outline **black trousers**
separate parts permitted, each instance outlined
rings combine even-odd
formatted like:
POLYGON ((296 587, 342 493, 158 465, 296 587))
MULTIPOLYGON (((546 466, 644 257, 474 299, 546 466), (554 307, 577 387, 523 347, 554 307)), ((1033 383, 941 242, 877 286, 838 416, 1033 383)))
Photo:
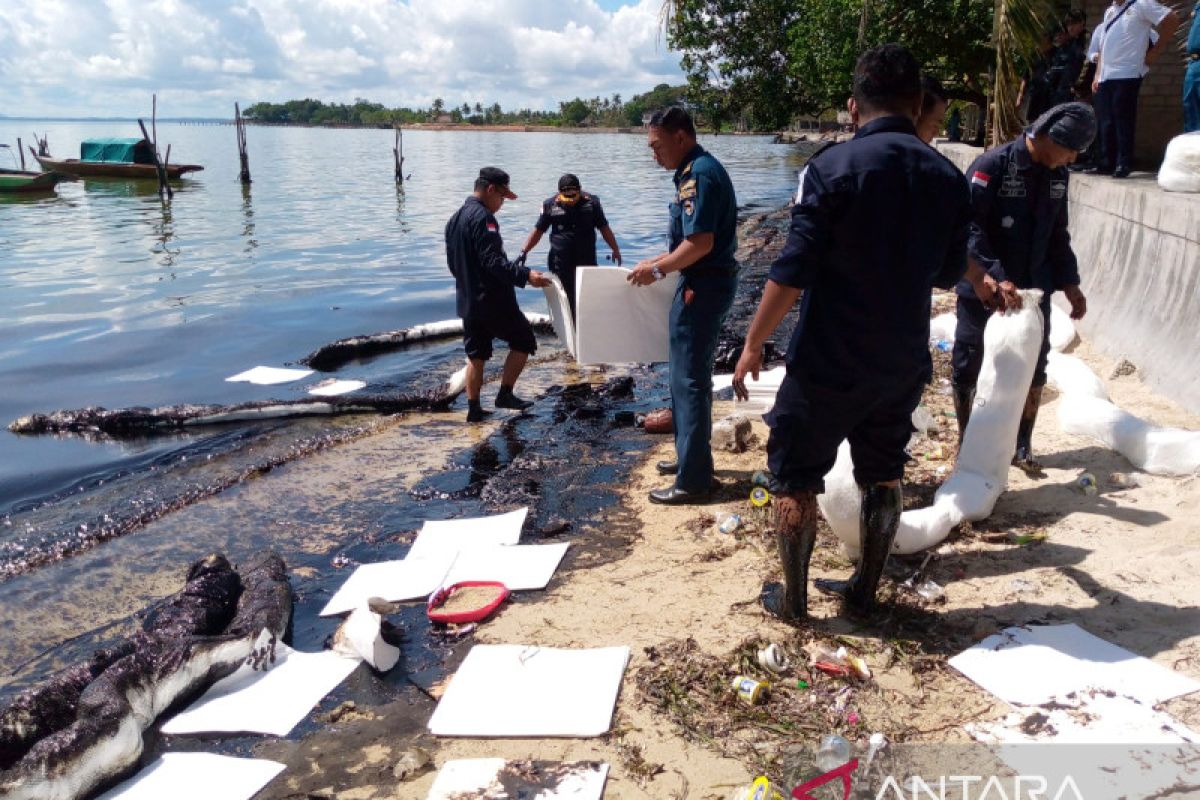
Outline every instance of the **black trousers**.
POLYGON ((1094 97, 1094 106, 1098 120, 1100 149, 1097 165, 1106 171, 1132 169, 1137 115, 1138 96, 1142 82, 1141 78, 1108 80, 1101 83, 1094 97))

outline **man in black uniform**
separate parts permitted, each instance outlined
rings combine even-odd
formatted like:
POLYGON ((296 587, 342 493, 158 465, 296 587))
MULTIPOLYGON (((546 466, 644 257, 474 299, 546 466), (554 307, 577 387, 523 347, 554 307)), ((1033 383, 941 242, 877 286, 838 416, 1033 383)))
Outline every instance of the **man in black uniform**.
POLYGON ((1086 103, 1072 102, 1053 107, 1036 120, 1018 139, 980 155, 969 168, 972 208, 969 256, 998 283, 999 298, 990 283, 982 288, 963 281, 957 287, 957 324, 953 355, 953 390, 960 440, 969 419, 983 356, 983 331, 996 304, 1021 304, 1015 289, 1042 289, 1041 309, 1044 322, 1044 339, 1020 423, 1013 463, 1031 472, 1039 469, 1032 455, 1031 438, 1046 377, 1045 371, 1049 345, 1051 294, 1062 290, 1071 306, 1071 318, 1080 320, 1086 312, 1086 300, 1079 286, 1079 274, 1068 231, 1068 167, 1096 136, 1096 116, 1086 103))
POLYGON ((551 230, 551 247, 549 255, 549 271, 559 277, 567 294, 572 315, 576 312, 575 267, 597 265, 596 234, 598 229, 612 251, 612 258, 619 266, 622 262, 619 248, 598 197, 582 191, 579 179, 575 175, 567 173, 559 179, 557 195, 544 201, 541 214, 522 249, 522 256, 527 255, 539 242, 546 231, 551 230))
POLYGON ((787 373, 769 415, 768 463, 774 479, 774 519, 785 580, 782 598, 773 586, 764 587, 764 605, 785 620, 806 615, 808 567, 816 537, 817 494, 824 491, 823 477, 833 467, 840 442, 849 438, 856 480, 862 491, 860 528, 862 558, 849 582, 831 585, 856 610, 870 610, 896 533, 902 508, 901 485, 913 413, 933 372, 928 343, 932 287, 951 288, 965 273, 970 208, 968 188, 960 171, 916 136, 914 121, 922 107, 921 74, 913 55, 901 45, 885 44, 867 51, 857 61, 849 110, 859 128, 853 140, 820 150, 805 166, 787 243, 772 267, 732 381, 737 395, 747 399, 746 375, 759 376, 763 344, 801 296, 800 314, 787 354, 787 373))
POLYGON ((500 388, 495 401, 495 407, 524 410, 533 404, 514 395, 513 388, 530 355, 536 351, 536 340, 531 326, 517 304, 514 287, 544 287, 550 283, 542 273, 526 268, 523 257, 510 262, 505 253, 495 214, 507 199, 517 199, 509 188, 509 175, 497 167, 483 167, 475 183, 473 193, 447 223, 445 233, 448 268, 455 279, 457 313, 463 321, 464 341, 468 361, 466 390, 469 403, 467 422, 481 421, 492 412, 482 410, 480 399, 485 364, 492 354, 492 340, 498 338, 507 341, 510 349, 503 368, 500 388))

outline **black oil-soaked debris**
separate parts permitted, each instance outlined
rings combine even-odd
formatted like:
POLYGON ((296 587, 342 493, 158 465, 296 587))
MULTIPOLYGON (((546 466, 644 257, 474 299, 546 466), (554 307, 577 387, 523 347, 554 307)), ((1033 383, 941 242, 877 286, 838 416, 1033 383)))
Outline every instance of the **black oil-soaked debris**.
MULTIPOLYGON (((323 372, 333 371, 355 360, 364 359, 396 351, 412 344, 460 337, 462 333, 461 320, 448 320, 444 322, 425 324, 403 329, 372 334, 365 334, 344 338, 323 346, 301 359, 299 363, 323 372)), ((553 327, 548 320, 531 320, 536 333, 553 334, 553 327)))

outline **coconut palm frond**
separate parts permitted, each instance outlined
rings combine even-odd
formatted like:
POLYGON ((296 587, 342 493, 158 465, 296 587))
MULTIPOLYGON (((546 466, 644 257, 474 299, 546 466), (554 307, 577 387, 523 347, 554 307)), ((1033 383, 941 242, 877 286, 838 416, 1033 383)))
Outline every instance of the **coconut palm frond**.
POLYGON ((996 51, 991 120, 993 145, 1015 136, 1022 126, 1016 105, 1023 69, 1026 65, 1032 64, 1038 56, 1038 48, 1055 16, 1053 6, 1049 0, 994 0, 993 45, 996 51))

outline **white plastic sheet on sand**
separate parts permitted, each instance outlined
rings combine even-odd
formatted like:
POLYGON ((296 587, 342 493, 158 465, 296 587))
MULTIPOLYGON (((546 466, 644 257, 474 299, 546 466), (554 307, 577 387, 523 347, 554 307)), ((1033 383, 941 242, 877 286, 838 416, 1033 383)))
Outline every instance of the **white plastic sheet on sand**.
POLYGON ((279 642, 276 646, 276 663, 267 671, 257 671, 246 665, 214 684, 193 704, 166 722, 160 730, 167 734, 236 733, 256 733, 285 736, 300 722, 321 699, 340 684, 362 662, 333 652, 306 653, 295 651, 279 642))
POLYGON ((169 752, 161 755, 138 773, 101 795, 98 800, 208 800, 218 798, 225 800, 248 800, 286 768, 284 764, 268 760, 239 758, 200 752, 169 752))
POLYGON ((576 273, 577 285, 576 294, 577 308, 576 333, 577 361, 583 365, 667 362, 669 357, 669 315, 679 277, 676 272, 649 286, 635 286, 627 281, 630 269, 608 267, 580 267, 576 273))
POLYGON ((630 653, 628 647, 565 649, 516 644, 500 645, 474 645, 451 680, 429 722, 429 731, 438 736, 502 737, 592 737, 608 732, 617 696, 630 653))
POLYGON ((1200 132, 1192 132, 1176 136, 1168 143, 1158 175, 1159 186, 1166 191, 1195 193, 1200 192, 1200 132))
MULTIPOLYGON (((745 383, 749 396, 748 401, 738 401, 737 409, 739 413, 759 413, 764 414, 772 408, 786 372, 786 366, 779 366, 772 369, 761 371, 757 380, 748 375, 745 383)), ((713 376, 713 393, 732 388, 732 374, 713 376)))
POLYGON ((572 314, 567 294, 563 285, 558 276, 546 273, 552 285, 543 288, 553 328, 559 339, 573 357, 577 355, 575 319, 572 314))
POLYGON ((501 783, 501 773, 506 767, 517 768, 519 776, 529 771, 524 764, 515 764, 499 758, 449 760, 442 766, 425 800, 457 800, 468 797, 483 800, 514 800, 518 797, 528 800, 598 800, 602 797, 609 764, 598 762, 571 762, 547 764, 539 771, 539 764, 529 765, 538 772, 533 775, 529 787, 517 786, 515 795, 511 793, 514 776, 501 783), (544 785, 548 778, 547 771, 556 784, 551 787, 544 785))
POLYGON ((260 385, 276 385, 296 381, 313 374, 313 370, 309 369, 281 368, 264 366, 257 366, 227 378, 225 382, 248 382, 260 385))
POLYGON ((382 632, 382 615, 371 610, 368 603, 364 601, 359 607, 355 608, 334 634, 332 649, 343 655, 360 658, 377 671, 386 672, 395 666, 400 656, 400 650, 383 639, 382 632))
MULTIPOLYGON (((975 406, 953 472, 935 495, 932 506, 903 512, 892 552, 904 554, 918 552, 940 543, 960 521, 986 519, 1005 486, 1020 416, 1036 364, 1042 336, 1042 315, 1037 303, 1042 293, 1036 290, 1023 291, 1024 304, 1021 310, 992 315, 985 329, 984 344, 985 355, 977 385, 975 406)), ((817 498, 822 512, 849 555, 856 558, 860 549, 859 513, 862 499, 854 478, 848 442, 842 442, 834 467, 825 477, 826 492, 817 498)))

